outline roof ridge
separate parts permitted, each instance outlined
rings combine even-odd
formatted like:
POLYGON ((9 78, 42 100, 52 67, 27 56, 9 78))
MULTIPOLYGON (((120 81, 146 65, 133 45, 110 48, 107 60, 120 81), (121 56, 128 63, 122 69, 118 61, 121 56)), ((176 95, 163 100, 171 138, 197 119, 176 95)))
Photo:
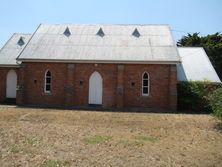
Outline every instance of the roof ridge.
POLYGON ((127 24, 123 24, 117 23, 118 24, 112 23, 41 23, 41 25, 65 25, 63 26, 67 25, 65 26, 70 25, 78 25, 93 26, 102 26, 100 25, 109 26, 171 26, 168 24, 143 24, 137 23, 133 24, 135 23, 130 24, 129 22, 129 24, 125 23, 127 24))

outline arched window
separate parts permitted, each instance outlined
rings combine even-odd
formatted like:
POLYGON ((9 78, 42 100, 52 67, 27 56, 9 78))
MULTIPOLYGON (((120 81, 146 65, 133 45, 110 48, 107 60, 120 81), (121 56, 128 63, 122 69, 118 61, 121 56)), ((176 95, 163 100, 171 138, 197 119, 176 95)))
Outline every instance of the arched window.
POLYGON ((51 78, 51 73, 48 69, 45 74, 45 78, 44 91, 46 93, 50 93, 51 91, 51 80, 52 76, 51 78))
POLYGON ((150 88, 149 74, 146 72, 144 72, 142 78, 142 95, 145 96, 149 96, 149 86, 150 88))

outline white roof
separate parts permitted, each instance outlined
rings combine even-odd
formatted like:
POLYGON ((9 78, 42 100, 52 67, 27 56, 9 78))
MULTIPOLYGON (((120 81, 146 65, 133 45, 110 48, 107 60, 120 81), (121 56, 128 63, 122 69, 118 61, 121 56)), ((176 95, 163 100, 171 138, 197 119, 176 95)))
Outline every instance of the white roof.
POLYGON ((181 58, 182 64, 177 64, 177 77, 178 81, 203 81, 205 80, 213 82, 221 82, 218 76, 209 59, 206 53, 202 47, 179 47, 178 50, 181 58))
POLYGON ((178 54, 177 48, 173 39, 170 29, 168 25, 89 25, 79 24, 81 25, 73 24, 41 24, 33 35, 27 46, 20 55, 18 59, 24 61, 33 60, 38 61, 42 60, 49 61, 67 61, 84 62, 88 61, 115 62, 150 63, 148 62, 172 63, 176 63, 180 61, 178 54), (132 35, 136 28, 141 36, 137 37, 132 35), (101 28, 105 35, 102 37, 97 34, 100 28, 101 28), (70 34, 72 35, 65 35, 64 33, 68 27, 70 34))
POLYGON ((31 34, 16 34, 16 33, 12 35, 12 36, 2 48, 0 51, 0 66, 18 66, 17 62, 16 64, 16 59, 17 57, 20 53, 27 43, 31 36, 31 34), (19 42, 23 42, 22 41, 25 43, 18 43, 21 38, 23 40, 19 42))

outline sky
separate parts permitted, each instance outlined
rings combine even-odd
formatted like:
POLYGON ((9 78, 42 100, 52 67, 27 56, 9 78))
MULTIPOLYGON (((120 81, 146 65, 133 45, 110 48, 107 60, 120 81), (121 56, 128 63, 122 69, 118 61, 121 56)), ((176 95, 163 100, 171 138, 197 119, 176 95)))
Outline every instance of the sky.
POLYGON ((176 41, 188 33, 199 32, 201 36, 218 32, 222 32, 222 0, 0 0, 0 49, 13 33, 33 33, 40 23, 74 23, 94 24, 98 23, 109 24, 169 24, 172 30, 175 40, 176 41))

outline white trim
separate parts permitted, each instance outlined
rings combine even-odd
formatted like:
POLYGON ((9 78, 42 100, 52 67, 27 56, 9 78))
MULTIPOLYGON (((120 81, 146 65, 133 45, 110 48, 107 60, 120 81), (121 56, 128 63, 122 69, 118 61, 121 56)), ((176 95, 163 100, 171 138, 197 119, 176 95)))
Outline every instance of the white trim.
POLYGON ((52 75, 50 71, 50 70, 47 69, 44 76, 44 93, 51 93, 51 85, 52 79, 52 75), (47 73, 50 72, 50 80, 51 78, 50 83, 47 83, 47 73), (50 90, 46 90, 46 86, 49 85, 50 85, 50 90))
POLYGON ((149 96, 150 92, 150 76, 148 72, 146 70, 144 73, 143 71, 142 78, 142 96, 149 96), (143 85, 144 77, 145 74, 149 75, 148 76, 148 80, 147 78, 148 82, 148 86, 145 86, 143 85), (144 87, 147 88, 148 88, 148 93, 144 93, 143 90, 144 87))

